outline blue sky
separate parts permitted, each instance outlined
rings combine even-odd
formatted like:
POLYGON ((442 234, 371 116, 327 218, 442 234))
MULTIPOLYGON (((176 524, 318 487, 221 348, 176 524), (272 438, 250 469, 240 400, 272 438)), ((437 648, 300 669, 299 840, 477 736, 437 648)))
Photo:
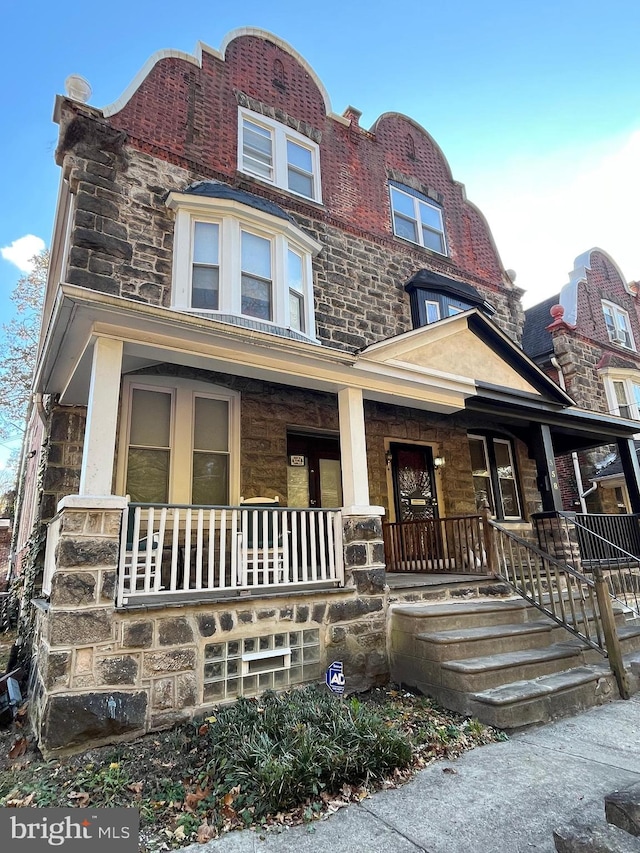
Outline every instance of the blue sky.
POLYGON ((193 52, 198 39, 217 48, 228 31, 241 26, 262 27, 282 37, 307 59, 327 87, 334 111, 341 113, 349 103, 363 111, 361 125, 369 127, 380 113, 396 109, 415 118, 434 136, 449 160, 455 178, 466 185, 468 197, 486 214, 505 266, 517 270, 517 284, 527 289, 526 305, 560 290, 575 257, 596 244, 611 253, 628 279, 640 279, 637 200, 640 196, 640 63, 637 50, 640 15, 639 0, 612 0, 604 6, 591 0, 484 0, 448 0, 442 3, 396 1, 392 4, 327 0, 315 6, 284 0, 269 4, 247 0, 240 5, 194 0, 185 5, 158 0, 112 0, 107 4, 54 4, 40 0, 29 4, 12 3, 3 13, 0 89, 5 121, 0 143, 4 167, 0 235, 0 315, 6 321, 12 311, 8 296, 21 272, 13 260, 20 260, 21 238, 32 234, 49 244, 59 176, 53 158, 58 129, 51 119, 55 94, 63 91, 66 76, 78 72, 92 85, 91 105, 101 107, 115 101, 152 52, 168 47, 193 52))

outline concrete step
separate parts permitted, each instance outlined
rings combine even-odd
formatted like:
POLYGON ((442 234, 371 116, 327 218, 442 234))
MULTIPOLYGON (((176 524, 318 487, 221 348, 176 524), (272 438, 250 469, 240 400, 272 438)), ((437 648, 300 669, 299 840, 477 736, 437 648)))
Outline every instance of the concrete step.
POLYGON ((518 624, 502 624, 485 627, 461 628, 443 631, 421 633, 416 636, 417 643, 416 648, 421 650, 422 655, 431 660, 457 660, 490 654, 522 650, 528 648, 542 648, 549 645, 556 626, 551 620, 542 619, 537 621, 518 624))
POLYGON ((471 695, 469 706, 473 714, 484 722, 501 728, 512 729, 543 722, 587 708, 608 700, 615 689, 613 675, 598 666, 581 666, 533 679, 517 681, 471 695))
POLYGON ((537 614, 537 611, 520 598, 511 599, 491 601, 475 600, 437 604, 393 604, 391 610, 391 617, 395 625, 401 630, 410 630, 415 633, 453 629, 465 627, 479 627, 508 622, 525 622, 532 611, 537 614))
POLYGON ((495 654, 460 660, 452 660, 438 663, 442 671, 440 684, 451 689, 475 693, 518 680, 535 678, 564 670, 575 666, 581 662, 581 649, 568 644, 557 643, 545 648, 526 649, 495 654))
POLYGON ((632 624, 617 628, 618 637, 619 637, 623 654, 627 654, 640 649, 640 625, 632 624))

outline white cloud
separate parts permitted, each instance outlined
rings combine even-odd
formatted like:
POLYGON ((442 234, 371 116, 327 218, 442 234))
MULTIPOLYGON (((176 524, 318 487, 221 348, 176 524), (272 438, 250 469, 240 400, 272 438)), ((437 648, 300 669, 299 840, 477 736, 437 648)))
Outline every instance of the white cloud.
POLYGON ((466 185, 470 199, 478 204, 488 219, 504 264, 518 273, 516 284, 526 290, 525 305, 534 304, 555 293, 566 283, 575 258, 595 245, 608 252, 617 263, 628 280, 640 279, 640 248, 637 205, 640 194, 640 129, 581 149, 577 139, 571 147, 528 161, 519 160, 509 163, 498 173, 488 176, 479 175, 473 187, 466 185))
POLYGON ((0 248, 0 253, 4 259, 12 263, 19 268, 22 272, 27 273, 31 271, 33 267, 31 259, 45 248, 45 242, 41 238, 31 234, 28 234, 12 242, 10 246, 0 248))

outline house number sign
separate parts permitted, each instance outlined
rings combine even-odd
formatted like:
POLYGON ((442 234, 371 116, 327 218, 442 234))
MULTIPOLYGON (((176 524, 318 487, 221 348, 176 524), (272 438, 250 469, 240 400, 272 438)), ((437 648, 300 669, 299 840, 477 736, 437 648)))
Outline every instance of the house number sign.
POLYGON ((305 455, 290 455, 290 465, 293 467, 305 467, 305 455))

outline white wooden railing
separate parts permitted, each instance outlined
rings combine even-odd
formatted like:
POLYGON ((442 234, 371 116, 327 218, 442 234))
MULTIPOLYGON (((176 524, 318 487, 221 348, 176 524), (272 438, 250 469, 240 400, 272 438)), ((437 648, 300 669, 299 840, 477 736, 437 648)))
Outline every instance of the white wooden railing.
POLYGON ((341 512, 337 510, 229 507, 199 507, 180 505, 131 504, 123 514, 117 600, 118 607, 158 597, 185 599, 211 598, 213 594, 250 592, 269 587, 271 591, 286 588, 340 585, 344 583, 341 512))

